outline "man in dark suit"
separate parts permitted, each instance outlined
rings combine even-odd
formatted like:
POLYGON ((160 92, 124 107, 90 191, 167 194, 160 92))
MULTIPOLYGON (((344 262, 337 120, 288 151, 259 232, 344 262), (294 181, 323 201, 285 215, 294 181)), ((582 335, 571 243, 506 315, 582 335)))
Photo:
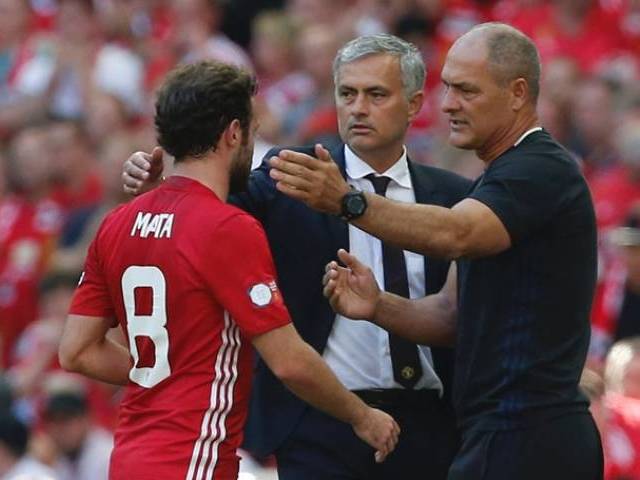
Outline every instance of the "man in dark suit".
MULTIPOLYGON (((386 245, 344 221, 360 209, 357 198, 345 203, 341 217, 318 213, 280 193, 269 175, 267 161, 251 174, 248 190, 231 201, 254 215, 263 224, 273 252, 282 292, 301 337, 319 351, 343 384, 361 396, 364 400, 392 414, 403 429, 396 450, 383 464, 375 464, 371 450, 354 435, 348 425, 337 422, 298 400, 258 360, 244 447, 259 455, 276 454, 280 479, 386 479, 409 478, 419 471, 434 479, 444 479, 456 448, 456 435, 452 413, 446 404, 451 352, 416 346, 392 337, 375 325, 353 322, 334 314, 322 294, 321 281, 326 263, 333 259, 338 248, 348 248, 364 257, 387 289, 414 298, 441 291, 451 265, 446 261, 427 258, 386 245)), ((426 203, 450 207, 466 195, 470 182, 449 172, 409 162, 404 144, 407 127, 422 107, 425 72, 421 56, 414 46, 388 34, 360 37, 346 44, 338 53, 333 67, 340 134, 345 143, 330 151, 346 180, 359 189, 379 192, 399 201, 426 203)), ((136 153, 126 162, 124 178, 130 192, 136 193, 158 180, 162 169, 161 150, 152 154, 136 153)), ((275 148, 264 157, 268 159, 279 151, 275 148)), ((313 153, 318 147, 297 150, 313 153)))

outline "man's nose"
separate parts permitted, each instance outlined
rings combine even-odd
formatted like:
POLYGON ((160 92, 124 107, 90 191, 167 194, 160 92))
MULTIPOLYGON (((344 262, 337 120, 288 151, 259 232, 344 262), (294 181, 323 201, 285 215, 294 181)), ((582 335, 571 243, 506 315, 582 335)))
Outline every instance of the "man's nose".
POLYGON ((357 116, 361 116, 369 114, 369 107, 366 95, 362 94, 358 94, 354 100, 352 106, 352 113, 357 116))
POLYGON ((451 88, 446 88, 441 101, 441 108, 444 113, 450 113, 454 111, 459 110, 460 105, 455 93, 453 92, 451 88))

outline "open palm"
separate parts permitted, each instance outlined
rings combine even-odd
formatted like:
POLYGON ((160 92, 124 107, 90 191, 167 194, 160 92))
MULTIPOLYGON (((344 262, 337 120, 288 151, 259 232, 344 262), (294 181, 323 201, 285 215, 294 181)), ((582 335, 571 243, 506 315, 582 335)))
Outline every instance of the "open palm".
POLYGON ((369 320, 373 318, 380 295, 380 289, 371 270, 360 262, 356 257, 341 249, 338 253, 338 257, 347 267, 341 267, 334 260, 327 265, 323 281, 324 289, 323 293, 328 299, 334 311, 348 318, 369 320))

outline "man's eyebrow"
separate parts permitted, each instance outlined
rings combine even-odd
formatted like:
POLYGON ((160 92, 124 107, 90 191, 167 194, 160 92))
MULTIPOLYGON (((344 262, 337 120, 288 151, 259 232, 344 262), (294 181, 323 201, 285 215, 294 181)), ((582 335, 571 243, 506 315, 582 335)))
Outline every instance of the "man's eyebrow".
MULTIPOLYGON (((386 92, 390 91, 390 89, 382 85, 375 85, 367 87, 366 86, 363 90, 364 92, 368 92, 379 91, 386 92)), ((340 85, 337 90, 350 90, 354 91, 358 90, 358 88, 353 86, 347 85, 340 85)))
POLYGON ((457 88, 465 90, 474 90, 478 88, 474 85, 470 83, 466 82, 449 82, 443 79, 441 79, 442 82, 445 86, 457 88))

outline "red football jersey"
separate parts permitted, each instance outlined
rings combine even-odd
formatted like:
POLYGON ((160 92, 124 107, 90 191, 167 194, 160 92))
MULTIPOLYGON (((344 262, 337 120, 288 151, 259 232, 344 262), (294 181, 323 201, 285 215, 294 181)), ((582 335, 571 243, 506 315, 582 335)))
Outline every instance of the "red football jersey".
POLYGON ((134 363, 121 407, 111 462, 110 480, 187 480, 236 479, 239 462, 235 452, 242 439, 252 372, 252 350, 248 342, 252 337, 289 323, 290 318, 275 282, 275 270, 264 232, 256 220, 242 211, 219 200, 212 191, 194 180, 175 176, 160 187, 115 210, 104 221, 89 251, 84 273, 71 307, 72 314, 115 318, 127 333, 134 363))

